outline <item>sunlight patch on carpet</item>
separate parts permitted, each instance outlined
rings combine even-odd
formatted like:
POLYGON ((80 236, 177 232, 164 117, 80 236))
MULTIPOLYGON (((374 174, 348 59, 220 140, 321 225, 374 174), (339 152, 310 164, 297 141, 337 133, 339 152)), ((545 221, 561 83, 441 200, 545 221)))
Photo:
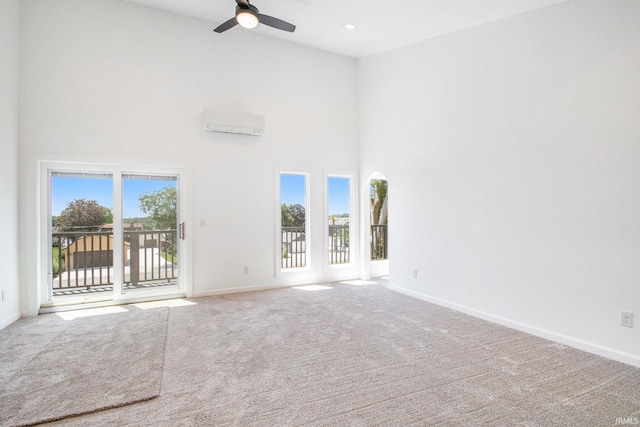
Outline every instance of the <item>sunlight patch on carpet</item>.
POLYGON ((54 313, 58 316, 63 319, 68 321, 73 320, 78 318, 96 316, 107 314, 111 314, 127 312, 125 308, 118 306, 110 306, 106 307, 102 307, 89 309, 76 310, 54 313))
POLYGON ((299 286, 293 287, 293 289, 306 291, 310 292, 324 290, 328 290, 332 289, 331 287, 318 285, 306 285, 304 286, 299 286))
POLYGON ((132 306, 145 310, 148 309, 166 307, 170 308, 177 307, 182 307, 186 306, 197 305, 197 303, 180 298, 176 299, 172 299, 153 301, 132 304, 132 306))
POLYGON ((377 282, 368 280, 351 280, 349 281, 342 281, 338 283, 342 284, 346 284, 356 286, 360 286, 375 285, 379 284, 377 282))

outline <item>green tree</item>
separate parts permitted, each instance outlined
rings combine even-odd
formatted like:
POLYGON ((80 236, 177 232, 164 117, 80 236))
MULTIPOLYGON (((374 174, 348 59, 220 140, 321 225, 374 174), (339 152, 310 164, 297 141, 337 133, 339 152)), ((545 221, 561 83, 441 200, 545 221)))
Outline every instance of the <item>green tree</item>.
POLYGON ((141 211, 150 215, 152 221, 155 229, 164 230, 171 229, 175 229, 177 225, 177 189, 174 187, 165 187, 157 191, 143 194, 139 197, 140 207, 141 211))
POLYGON ((102 207, 105 212, 104 224, 112 224, 113 222, 113 212, 111 209, 104 207, 102 207))
POLYGON ((306 218, 305 208, 299 204, 289 205, 283 204, 281 205, 282 219, 282 226, 304 226, 306 218))
POLYGON ((298 226, 304 226, 306 219, 306 214, 305 209, 302 205, 298 204, 290 205, 289 204, 288 209, 290 214, 293 219, 293 225, 298 226))
POLYGON ((370 185, 371 225, 382 225, 387 224, 388 220, 387 201, 387 192, 388 186, 386 180, 380 180, 376 179, 371 181, 370 185))
POLYGON ((93 200, 78 199, 70 202, 57 219, 57 224, 61 229, 66 231, 75 230, 85 230, 95 228, 101 225, 113 222, 113 213, 109 208, 99 205, 97 201, 93 200))
POLYGON ((285 203, 281 204, 281 210, 282 226, 293 226, 294 224, 294 220, 289 211, 289 208, 285 203))

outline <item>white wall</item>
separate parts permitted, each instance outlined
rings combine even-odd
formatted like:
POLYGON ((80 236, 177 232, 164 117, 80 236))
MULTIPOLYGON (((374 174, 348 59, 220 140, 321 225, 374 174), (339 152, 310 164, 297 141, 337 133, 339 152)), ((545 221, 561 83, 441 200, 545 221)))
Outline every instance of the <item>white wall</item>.
MULTIPOLYGON (((189 207, 186 230, 193 243, 193 290, 196 295, 247 287, 284 285, 288 279, 275 277, 275 254, 276 168, 311 172, 312 203, 311 226, 319 236, 312 243, 316 256, 308 273, 288 276, 302 282, 329 280, 334 276, 322 264, 323 178, 324 169, 358 171, 356 69, 355 60, 256 35, 239 28, 220 35, 212 31, 216 24, 113 0, 22 0, 21 85, 21 206, 33 206, 38 198, 37 160, 66 160, 183 167, 189 171, 189 207), (266 115, 266 132, 261 138, 203 132, 200 117, 205 106, 233 109, 266 115), (242 274, 244 266, 249 267, 249 275, 242 274)), ((20 234, 24 240, 21 255, 23 310, 33 314, 37 308, 37 249, 36 212, 28 211, 20 234)), ((342 273, 355 278, 357 267, 342 273)))
POLYGON ((0 159, 0 180, 3 184, 0 190, 0 222, 3 226, 3 236, 2 240, 3 254, 0 258, 0 289, 5 295, 5 300, 0 302, 0 329, 19 318, 20 314, 19 298, 18 253, 18 188, 17 184, 18 168, 18 101, 19 61, 19 0, 1 0, 0 5, 0 65, 0 114, 0 145, 2 152, 0 159))
POLYGON ((569 2, 454 33, 359 61, 359 81, 361 177, 378 170, 388 177, 390 188, 390 284, 400 291, 640 366, 640 125, 638 119, 640 100, 640 2, 633 0, 578 1, 569 2), (636 324, 634 329, 620 327, 620 310, 635 311, 636 324))

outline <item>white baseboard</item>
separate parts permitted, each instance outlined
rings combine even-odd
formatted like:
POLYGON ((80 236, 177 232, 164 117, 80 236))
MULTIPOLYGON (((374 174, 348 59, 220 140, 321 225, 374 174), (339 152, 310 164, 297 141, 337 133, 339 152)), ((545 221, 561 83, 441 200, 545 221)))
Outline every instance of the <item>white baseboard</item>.
POLYGON ((196 292, 191 296, 195 298, 201 297, 221 295, 237 293, 261 291, 267 290, 288 288, 292 287, 319 284, 325 284, 338 283, 344 281, 358 279, 357 275, 348 275, 344 279, 336 278, 332 278, 327 281, 319 281, 315 280, 309 281, 300 280, 277 284, 260 285, 256 285, 241 287, 236 287, 219 289, 196 292))
POLYGON ((530 334, 581 350, 634 366, 640 367, 640 357, 635 355, 623 352, 596 344, 546 330, 525 324, 506 318, 498 316, 445 300, 395 286, 389 285, 389 289, 400 293, 466 314, 494 323, 530 334))
POLYGON ((205 291, 195 292, 192 297, 196 298, 201 297, 213 296, 247 292, 251 292, 285 288, 296 286, 298 286, 302 283, 295 284, 263 285, 258 285, 242 287, 238 287, 218 289, 205 291))
POLYGON ((14 322, 21 318, 21 314, 19 312, 12 315, 11 315, 4 319, 0 320, 0 330, 3 329, 14 322))

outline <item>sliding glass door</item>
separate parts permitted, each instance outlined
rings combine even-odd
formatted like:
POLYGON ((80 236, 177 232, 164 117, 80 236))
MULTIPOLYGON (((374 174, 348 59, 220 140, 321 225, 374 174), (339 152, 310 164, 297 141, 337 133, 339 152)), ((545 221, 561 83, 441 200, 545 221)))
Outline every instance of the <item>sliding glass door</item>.
POLYGON ((48 169, 48 221, 47 289, 45 302, 66 302, 137 298, 151 298, 160 295, 185 293, 180 284, 181 242, 184 238, 184 224, 180 220, 180 174, 130 172, 114 168, 82 171, 76 167, 48 169))
POLYGON ((165 288, 177 286, 180 230, 178 218, 178 177, 169 175, 165 176, 156 175, 126 174, 122 177, 122 189, 123 211, 122 224, 124 263, 123 270, 124 282, 123 293, 134 292, 141 289, 165 288))
POLYGON ((92 172, 52 171, 50 176, 51 200, 50 212, 51 234, 51 264, 50 268, 51 286, 50 294, 55 298, 59 297, 83 295, 112 295, 114 282, 113 261, 114 252, 113 229, 113 175, 109 172, 92 172))

